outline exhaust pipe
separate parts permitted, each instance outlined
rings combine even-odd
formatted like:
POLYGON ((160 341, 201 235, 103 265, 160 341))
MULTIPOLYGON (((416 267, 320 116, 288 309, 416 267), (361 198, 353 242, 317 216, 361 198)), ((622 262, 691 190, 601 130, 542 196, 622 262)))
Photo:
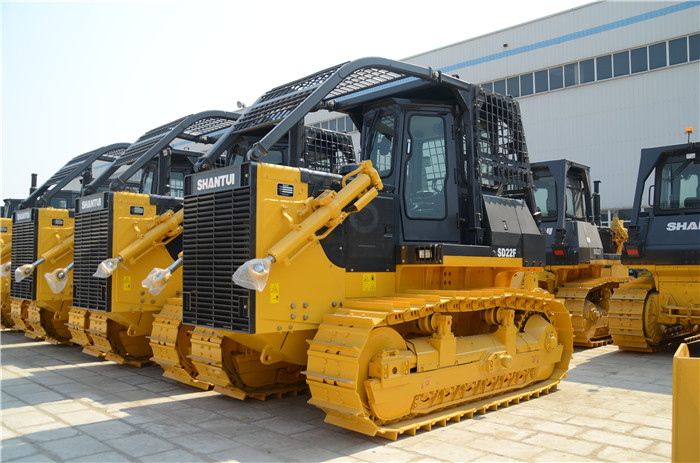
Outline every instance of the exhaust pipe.
POLYGON ((38 174, 36 173, 32 173, 31 176, 31 184, 29 192, 30 195, 36 191, 37 189, 37 182, 38 174))
POLYGON ((601 213, 600 194, 599 190, 601 181, 596 179, 594 182, 593 203, 594 222, 599 228, 601 225, 601 213))

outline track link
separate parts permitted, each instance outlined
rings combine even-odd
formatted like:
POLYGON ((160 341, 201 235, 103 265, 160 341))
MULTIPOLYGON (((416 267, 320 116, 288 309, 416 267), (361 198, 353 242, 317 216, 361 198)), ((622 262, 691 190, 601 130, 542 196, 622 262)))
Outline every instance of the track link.
POLYGON ((308 389, 302 378, 300 366, 280 362, 266 365, 260 361, 261 353, 240 344, 225 336, 225 333, 218 330, 202 327, 195 327, 191 333, 191 354, 187 356, 196 371, 196 380, 213 384, 215 391, 236 399, 243 400, 249 397, 261 400, 271 397, 281 397, 287 394, 295 395, 299 392, 308 389))
POLYGON ((192 327, 185 327, 182 322, 182 298, 169 298, 161 312, 154 316, 152 334, 148 337, 153 354, 151 360, 163 368, 165 377, 205 390, 214 386, 210 383, 196 379, 197 373, 187 356, 191 351, 191 343, 189 338, 192 327))
POLYGON ((622 284, 616 289, 611 300, 609 316, 610 333, 614 344, 623 350, 630 350, 644 352, 650 352, 655 349, 647 342, 644 326, 644 307, 647 296, 654 287, 652 278, 640 278, 633 282, 622 284))
POLYGON ((567 309, 571 314, 574 333, 574 346, 597 347, 610 343, 608 313, 607 307, 610 300, 610 292, 621 284, 629 280, 629 278, 607 277, 574 280, 569 282, 557 289, 556 297, 563 300, 567 309), (606 292, 597 303, 592 302, 592 295, 601 292, 606 292))
POLYGON ((367 434, 393 439, 402 434, 415 434, 418 430, 455 421, 537 396, 555 389, 567 370, 572 351, 573 334, 569 315, 564 306, 547 293, 505 289, 490 289, 481 291, 431 291, 360 300, 346 300, 336 313, 326 315, 314 339, 309 341, 309 362, 305 374, 313 396, 308 402, 326 411, 326 422, 367 434), (444 331, 451 321, 450 313, 477 312, 484 315, 499 307, 516 314, 514 323, 502 322, 495 332, 456 338, 444 331), (431 338, 402 338, 392 327, 423 320, 435 315, 440 326, 431 338), (531 321, 549 326, 550 332, 540 344, 541 350, 530 349, 523 341, 530 334, 519 330, 531 321), (461 351, 455 355, 454 346, 461 343, 461 351))

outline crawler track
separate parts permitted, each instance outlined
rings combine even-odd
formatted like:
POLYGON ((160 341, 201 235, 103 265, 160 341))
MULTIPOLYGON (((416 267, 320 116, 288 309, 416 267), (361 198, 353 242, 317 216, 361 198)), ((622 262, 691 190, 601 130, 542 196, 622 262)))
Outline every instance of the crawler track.
POLYGON ((574 333, 574 345, 585 347, 596 347, 610 343, 608 314, 612 290, 618 287, 618 285, 628 280, 627 278, 607 277, 574 280, 557 289, 556 297, 563 300, 567 309, 571 314, 574 333))
POLYGON ((305 373, 312 395, 310 403, 324 409, 328 422, 360 432, 395 439, 402 434, 413 434, 420 429, 426 429, 524 400, 555 389, 567 370, 572 351, 573 334, 569 315, 564 306, 547 293, 502 289, 490 289, 481 291, 439 291, 426 294, 398 294, 391 297, 344 301, 343 307, 334 314, 326 315, 309 349, 309 364, 305 373), (394 328, 401 330, 437 314, 445 316, 467 313, 487 318, 499 308, 512 313, 512 322, 502 321, 495 331, 456 338, 440 329, 428 338, 403 338, 394 328), (538 340, 530 334, 530 327, 537 325, 543 327, 538 340))

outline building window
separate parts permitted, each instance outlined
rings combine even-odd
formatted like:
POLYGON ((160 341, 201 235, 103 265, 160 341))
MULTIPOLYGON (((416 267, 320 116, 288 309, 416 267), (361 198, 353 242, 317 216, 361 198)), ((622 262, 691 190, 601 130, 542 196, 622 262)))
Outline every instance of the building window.
POLYGON ((550 90, 553 90, 563 88, 563 69, 562 65, 557 67, 551 68, 549 70, 549 82, 550 90))
POLYGON ((531 95, 533 92, 533 73, 529 73, 520 76, 521 96, 531 95))
POLYGON ((551 68, 506 78, 497 81, 481 84, 485 88, 504 95, 515 97, 526 96, 535 93, 542 93, 567 87, 629 75, 693 61, 700 60, 700 34, 693 35, 674 39, 655 44, 588 59, 551 68))
POLYGON ((544 71, 539 71, 535 72, 535 89, 536 93, 539 93, 548 91, 548 74, 547 70, 542 70, 544 71))
POLYGON ((596 58, 597 79, 600 80, 608 79, 612 77, 612 59, 611 55, 607 55, 596 58))
POLYGON ((502 95, 506 95, 506 83, 504 79, 503 80, 495 81, 493 85, 494 85, 494 92, 502 95))
POLYGON ((642 72, 647 70, 647 47, 641 47, 630 51, 631 61, 631 72, 634 73, 642 72))
POLYGON ((512 77, 507 79, 507 94, 513 97, 519 97, 520 95, 519 82, 519 77, 515 76, 517 77, 512 77))
POLYGON ((664 42, 649 46, 649 70, 667 66, 666 47, 666 42, 664 42))
POLYGON ((582 84, 594 81, 595 79, 595 66, 593 58, 588 60, 582 61, 580 63, 580 81, 582 84))
POLYGON ((566 87, 577 85, 579 83, 578 76, 578 63, 572 63, 564 66, 564 82, 566 87))
POLYGON ((669 41, 669 65, 672 65, 687 62, 687 37, 682 38, 669 41))
POLYGON ((492 82, 488 82, 481 85, 484 89, 489 91, 493 91, 493 84, 492 82))
POLYGON ((700 59, 700 34, 696 34, 688 37, 689 43, 689 61, 692 61, 700 59))
POLYGON ((629 58, 629 51, 622 52, 613 54, 613 58, 614 76, 616 77, 626 75, 628 75, 630 71, 629 58))
POLYGON ((352 132, 357 131, 357 130, 354 125, 351 118, 348 116, 346 116, 345 119, 345 130, 348 132, 352 132))

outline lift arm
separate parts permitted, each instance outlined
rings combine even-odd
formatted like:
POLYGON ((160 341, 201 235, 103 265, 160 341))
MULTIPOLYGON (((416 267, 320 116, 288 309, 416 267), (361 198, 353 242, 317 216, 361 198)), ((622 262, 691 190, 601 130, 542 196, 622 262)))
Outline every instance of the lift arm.
POLYGON ((165 244, 165 239, 170 240, 183 232, 182 223, 184 215, 183 208, 176 212, 169 210, 154 219, 156 225, 147 232, 139 236, 136 240, 120 251, 116 257, 105 260, 99 266, 94 276, 100 278, 108 278, 115 272, 121 262, 135 263, 141 256, 154 247, 165 244))

